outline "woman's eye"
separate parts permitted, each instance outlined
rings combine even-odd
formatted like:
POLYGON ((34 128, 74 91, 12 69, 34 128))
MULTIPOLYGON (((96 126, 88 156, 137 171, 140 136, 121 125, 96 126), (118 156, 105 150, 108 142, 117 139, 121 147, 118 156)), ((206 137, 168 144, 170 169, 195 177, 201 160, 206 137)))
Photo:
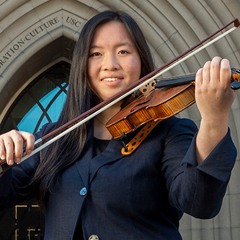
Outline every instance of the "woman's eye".
POLYGON ((90 56, 91 57, 98 56, 102 55, 98 52, 93 52, 95 53, 91 53, 90 56))
POLYGON ((125 54, 129 52, 125 50, 121 50, 120 52, 119 50, 119 54, 125 54))

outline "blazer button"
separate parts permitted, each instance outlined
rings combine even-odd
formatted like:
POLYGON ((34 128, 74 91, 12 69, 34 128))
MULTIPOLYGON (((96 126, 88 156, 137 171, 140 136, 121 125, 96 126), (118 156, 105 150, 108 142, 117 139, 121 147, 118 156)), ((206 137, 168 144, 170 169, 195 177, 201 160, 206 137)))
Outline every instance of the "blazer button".
POLYGON ((83 196, 85 196, 87 194, 87 190, 86 187, 83 187, 80 191, 80 195, 83 196))
POLYGON ((99 237, 96 235, 91 235, 89 238, 89 240, 99 240, 99 237))

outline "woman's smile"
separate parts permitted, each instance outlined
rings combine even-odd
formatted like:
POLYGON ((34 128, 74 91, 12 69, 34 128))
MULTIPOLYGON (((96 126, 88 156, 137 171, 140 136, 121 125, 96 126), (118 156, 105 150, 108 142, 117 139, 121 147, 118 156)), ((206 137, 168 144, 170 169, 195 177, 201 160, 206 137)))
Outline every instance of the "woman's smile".
POLYGON ((100 81, 102 81, 111 82, 116 81, 121 79, 118 78, 105 78, 100 81))

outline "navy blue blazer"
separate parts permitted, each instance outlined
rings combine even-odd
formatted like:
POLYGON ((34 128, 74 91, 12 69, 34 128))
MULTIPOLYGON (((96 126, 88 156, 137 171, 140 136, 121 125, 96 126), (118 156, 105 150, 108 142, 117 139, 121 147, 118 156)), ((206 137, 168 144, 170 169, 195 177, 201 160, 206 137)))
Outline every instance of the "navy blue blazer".
MULTIPOLYGON (((133 240, 139 239, 148 240, 181 239, 178 229, 183 212, 202 219, 214 217, 219 212, 226 189, 236 157, 236 149, 231 139, 229 132, 202 164, 197 165, 195 154, 195 135, 198 127, 190 120, 173 117, 160 122, 135 152, 128 156, 122 156, 121 151, 122 145, 118 140, 112 140, 104 152, 93 158, 93 130, 90 129, 84 152, 77 162, 63 171, 59 176, 58 183, 52 193, 49 193, 46 203, 45 240, 73 239, 76 228, 82 225, 84 240, 96 234, 100 240, 124 239, 133 240)), ((3 173, 0 178, 0 211, 32 198, 31 181, 39 162, 39 154, 36 154, 22 163, 3 173)), ((36 134, 37 138, 48 133, 52 125, 43 126, 41 131, 36 134)), ((136 133, 130 133, 125 140, 127 144, 136 133)))

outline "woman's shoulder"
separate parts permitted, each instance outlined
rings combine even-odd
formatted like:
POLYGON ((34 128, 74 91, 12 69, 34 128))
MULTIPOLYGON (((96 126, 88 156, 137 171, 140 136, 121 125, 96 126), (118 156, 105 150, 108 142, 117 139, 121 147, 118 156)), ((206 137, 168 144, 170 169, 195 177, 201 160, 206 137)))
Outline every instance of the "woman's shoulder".
POLYGON ((160 126, 157 126, 157 131, 161 133, 162 136, 173 136, 187 134, 195 135, 195 134, 198 130, 198 128, 195 123, 191 119, 183 118, 179 118, 175 116, 162 120, 160 124, 157 124, 160 126))
POLYGON ((162 124, 166 126, 164 127, 173 128, 171 127, 177 128, 182 126, 183 127, 185 126, 189 128, 197 129, 197 127, 193 120, 186 118, 181 118, 174 116, 171 117, 166 119, 162 121, 162 124))

